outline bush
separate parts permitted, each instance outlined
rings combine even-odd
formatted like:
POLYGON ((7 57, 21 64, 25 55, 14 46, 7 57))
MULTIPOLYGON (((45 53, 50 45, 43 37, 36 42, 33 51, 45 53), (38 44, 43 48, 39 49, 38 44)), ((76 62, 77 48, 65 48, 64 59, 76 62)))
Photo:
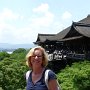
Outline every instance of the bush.
POLYGON ((62 88, 62 90, 89 90, 90 86, 90 67, 89 69, 90 65, 90 61, 85 61, 83 62, 73 63, 73 64, 70 68, 68 65, 65 69, 60 71, 57 75, 59 82, 62 88))

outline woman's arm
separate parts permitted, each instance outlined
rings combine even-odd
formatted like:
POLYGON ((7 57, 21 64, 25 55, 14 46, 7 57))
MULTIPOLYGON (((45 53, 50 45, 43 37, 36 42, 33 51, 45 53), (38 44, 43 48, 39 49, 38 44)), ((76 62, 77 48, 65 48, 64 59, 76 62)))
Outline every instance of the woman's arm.
POLYGON ((49 80, 48 85, 49 90, 58 90, 58 85, 56 79, 51 79, 53 80, 49 80))

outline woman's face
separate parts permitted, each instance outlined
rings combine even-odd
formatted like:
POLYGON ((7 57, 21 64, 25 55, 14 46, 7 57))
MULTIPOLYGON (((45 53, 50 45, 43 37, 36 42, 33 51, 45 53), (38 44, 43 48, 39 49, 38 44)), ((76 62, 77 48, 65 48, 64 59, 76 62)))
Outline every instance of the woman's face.
POLYGON ((33 56, 31 56, 31 61, 32 67, 38 67, 36 66, 41 67, 42 63, 43 56, 41 50, 37 49, 36 49, 33 54, 33 56))

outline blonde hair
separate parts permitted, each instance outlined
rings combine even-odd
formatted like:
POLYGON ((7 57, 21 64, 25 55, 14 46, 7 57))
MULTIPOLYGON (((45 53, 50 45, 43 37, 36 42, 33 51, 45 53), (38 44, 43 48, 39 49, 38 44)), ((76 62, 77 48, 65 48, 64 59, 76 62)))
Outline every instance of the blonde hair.
POLYGON ((31 49, 30 50, 26 56, 26 65, 31 68, 32 68, 31 60, 31 56, 33 56, 34 51, 37 49, 41 50, 43 56, 42 65, 44 67, 46 67, 48 63, 48 55, 45 51, 45 49, 40 46, 37 46, 31 49))

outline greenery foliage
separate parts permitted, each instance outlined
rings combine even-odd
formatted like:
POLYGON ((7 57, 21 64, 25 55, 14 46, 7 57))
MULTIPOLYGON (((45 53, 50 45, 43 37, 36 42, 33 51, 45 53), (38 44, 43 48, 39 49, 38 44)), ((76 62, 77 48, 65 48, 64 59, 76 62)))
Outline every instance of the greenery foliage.
MULTIPOLYGON (((25 57, 28 51, 29 50, 22 49, 24 48, 20 48, 16 50, 11 54, 9 54, 5 52, 0 52, 0 57, 3 57, 2 59, 0 58, 0 90, 25 90, 26 82, 25 78, 25 74, 28 69, 28 67, 26 65, 25 61, 25 57)), ((62 89, 63 90, 89 90, 90 86, 90 61, 86 61, 85 59, 85 61, 73 63, 71 67, 69 66, 68 66, 62 70, 59 71, 59 73, 57 73, 57 77, 62 89)))
POLYGON ((7 52, 0 52, 0 61, 7 57, 11 57, 10 56, 7 52))
MULTIPOLYGON (((1 86, 3 90, 16 90, 20 89, 23 90, 24 89, 26 84, 25 79, 25 75, 24 77, 26 70, 27 72, 27 68, 25 64, 25 56, 27 52, 26 50, 22 50, 25 52, 16 52, 15 50, 15 52, 11 54, 9 58, 4 58, 0 63, 0 88, 1 86)), ((19 51, 21 50, 23 49, 19 49, 19 51)))
POLYGON ((59 82, 62 88, 62 90, 89 90, 90 86, 90 61, 85 61, 81 62, 73 63, 74 64, 70 67, 68 66, 64 69, 60 71, 57 75, 59 82))

